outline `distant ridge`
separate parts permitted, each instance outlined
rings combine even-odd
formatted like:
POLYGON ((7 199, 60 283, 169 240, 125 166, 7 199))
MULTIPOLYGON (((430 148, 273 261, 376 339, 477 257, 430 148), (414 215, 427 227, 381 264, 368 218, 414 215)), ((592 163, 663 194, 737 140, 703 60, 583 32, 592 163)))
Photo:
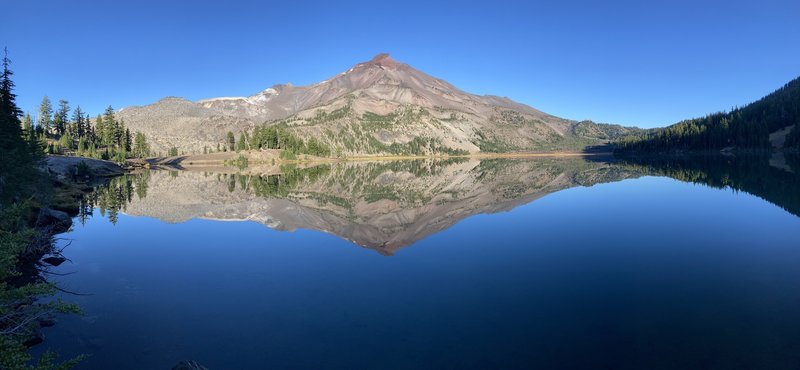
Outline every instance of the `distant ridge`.
POLYGON ((667 127, 649 130, 623 139, 616 143, 618 153, 638 153, 688 151, 707 151, 758 150, 767 151, 788 149, 793 150, 800 150, 800 78, 796 78, 772 93, 744 107, 735 109, 726 113, 717 113, 698 118, 683 121, 667 127))

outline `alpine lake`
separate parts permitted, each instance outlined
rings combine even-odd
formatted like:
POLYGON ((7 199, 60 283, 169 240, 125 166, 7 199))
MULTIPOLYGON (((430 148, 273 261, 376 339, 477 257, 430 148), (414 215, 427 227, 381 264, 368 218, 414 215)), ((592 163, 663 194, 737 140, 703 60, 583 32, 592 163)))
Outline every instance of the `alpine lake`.
POLYGON ((187 358, 214 369, 794 369, 800 364, 800 162, 796 157, 716 156, 618 159, 590 156, 519 159, 456 158, 373 162, 349 162, 244 168, 152 170, 115 177, 86 196, 72 231, 60 236, 68 262, 50 269, 50 280, 66 291, 57 297, 80 305, 84 314, 61 316, 34 351, 55 350, 64 358, 88 353, 78 369, 167 369, 187 358))

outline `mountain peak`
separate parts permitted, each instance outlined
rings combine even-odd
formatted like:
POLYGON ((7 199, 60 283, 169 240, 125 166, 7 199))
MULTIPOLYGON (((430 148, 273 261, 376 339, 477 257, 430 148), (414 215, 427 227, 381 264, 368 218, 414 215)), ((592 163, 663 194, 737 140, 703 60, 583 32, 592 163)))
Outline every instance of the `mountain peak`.
POLYGON ((398 62, 391 58, 390 54, 386 53, 380 53, 367 62, 362 64, 382 67, 393 68, 397 66, 398 62))

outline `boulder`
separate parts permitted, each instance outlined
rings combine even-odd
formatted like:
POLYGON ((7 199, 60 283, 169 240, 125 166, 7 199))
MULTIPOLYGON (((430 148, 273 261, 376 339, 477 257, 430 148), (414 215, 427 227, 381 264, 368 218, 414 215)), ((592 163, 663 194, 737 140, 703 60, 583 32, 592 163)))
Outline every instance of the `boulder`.
POLYGON ((39 222, 41 226, 50 225, 54 226, 56 232, 63 232, 69 230, 72 224, 72 220, 70 216, 65 212, 48 208, 46 208, 41 211, 40 215, 39 222))
POLYGON ((60 178, 75 181, 87 177, 110 177, 123 174, 125 171, 121 166, 111 161, 80 157, 61 156, 51 155, 47 157, 46 162, 48 172, 55 175, 60 178), (79 166, 83 166, 83 170, 79 170, 79 166))

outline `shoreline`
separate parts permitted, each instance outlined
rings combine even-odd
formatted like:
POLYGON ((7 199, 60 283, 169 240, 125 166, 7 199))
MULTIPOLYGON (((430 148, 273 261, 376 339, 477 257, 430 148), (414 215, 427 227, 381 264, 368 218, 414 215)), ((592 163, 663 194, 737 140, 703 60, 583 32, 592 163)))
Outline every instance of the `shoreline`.
POLYGON ((137 160, 129 160, 128 164, 133 167, 168 167, 172 168, 197 167, 235 167, 228 163, 242 156, 247 158, 248 166, 255 165, 272 165, 277 166, 289 164, 311 164, 384 161, 425 160, 446 160, 455 158, 474 159, 497 159, 556 158, 579 157, 613 156, 613 152, 574 152, 560 151, 558 152, 525 152, 503 153, 474 153, 463 155, 365 155, 337 158, 327 158, 302 155, 304 158, 292 159, 282 159, 275 153, 259 152, 230 152, 207 154, 193 154, 171 157, 156 157, 137 160), (259 155, 248 155, 256 153, 259 155))

